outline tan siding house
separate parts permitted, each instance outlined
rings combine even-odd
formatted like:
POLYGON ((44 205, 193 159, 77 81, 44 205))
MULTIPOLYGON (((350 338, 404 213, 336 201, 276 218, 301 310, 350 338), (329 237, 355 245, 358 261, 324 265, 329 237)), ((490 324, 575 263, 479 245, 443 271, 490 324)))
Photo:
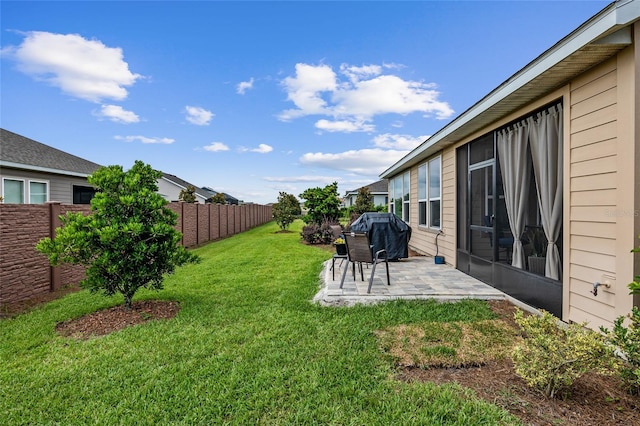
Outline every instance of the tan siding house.
MULTIPOLYGON (((532 306, 551 311, 565 321, 586 322, 593 328, 610 324, 618 316, 627 314, 633 305, 640 305, 639 297, 629 295, 627 284, 640 274, 640 261, 629 251, 639 243, 640 225, 640 51, 640 0, 622 0, 613 3, 541 55, 382 174, 390 183, 390 189, 409 171, 411 185, 409 209, 412 229, 411 248, 422 254, 444 256, 447 263, 498 288, 532 306), (440 162, 439 176, 423 171, 440 162), (542 272, 533 266, 537 257, 544 257, 542 272)), ((390 207, 395 199, 390 193, 390 207)))

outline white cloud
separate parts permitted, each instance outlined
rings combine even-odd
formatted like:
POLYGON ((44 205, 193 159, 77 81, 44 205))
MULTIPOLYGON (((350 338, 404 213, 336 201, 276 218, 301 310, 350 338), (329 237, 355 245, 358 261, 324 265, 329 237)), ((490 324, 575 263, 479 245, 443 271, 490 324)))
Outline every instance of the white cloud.
POLYGON ((450 118, 454 112, 448 103, 439 100, 440 93, 436 89, 436 84, 405 80, 396 75, 382 72, 399 70, 402 66, 394 64, 353 66, 346 64, 340 66, 341 79, 329 65, 313 65, 297 63, 295 76, 284 78, 283 83, 289 101, 293 102, 296 108, 285 110, 279 115, 279 119, 285 121, 309 115, 322 115, 333 118, 333 124, 328 120, 318 121, 315 127, 325 126, 325 130, 352 132, 355 127, 344 125, 348 123, 361 123, 370 122, 376 115, 421 113, 426 117, 434 117, 438 119, 450 118))
POLYGON ((426 140, 430 136, 423 136, 413 137, 409 135, 391 134, 387 133, 378 135, 373 138, 373 142, 376 147, 392 149, 412 150, 426 140))
POLYGON ((378 65, 370 65, 358 67, 354 66, 350 66, 346 64, 341 64, 340 69, 341 73, 347 76, 354 83, 364 78, 371 76, 376 76, 380 74, 382 70, 382 67, 378 65))
POLYGON ((212 143, 202 148, 204 149, 204 150, 212 152, 228 151, 229 147, 225 144, 221 142, 212 142, 212 143))
POLYGON ((135 123, 141 121, 138 115, 131 111, 124 110, 121 106, 113 105, 102 105, 100 111, 94 115, 96 115, 100 117, 104 117, 112 121, 126 124, 135 123))
POLYGON ((205 110, 204 108, 193 106, 186 106, 185 109, 187 115, 186 118, 191 124, 203 126, 209 124, 214 115, 211 111, 205 110))
POLYGON ((360 175, 371 176, 377 176, 396 162, 408 153, 408 151, 400 150, 386 150, 377 148, 371 149, 351 150, 340 153, 333 154, 327 153, 306 153, 300 158, 300 162, 304 164, 331 169, 345 171, 360 175))
POLYGON ((266 144, 258 144, 260 145, 256 148, 252 148, 240 147, 238 148, 238 152, 252 152, 264 154, 273 151, 273 147, 270 146, 266 144))
POLYGON ((371 124, 367 124, 362 121, 354 121, 344 120, 330 121, 325 119, 321 119, 315 123, 315 127, 321 130, 332 132, 343 132, 347 133, 358 132, 371 132, 375 131, 375 126, 371 124))
POLYGON ((93 102, 99 102, 103 99, 124 100, 128 94, 126 87, 131 86, 142 76, 129 71, 128 63, 124 61, 122 49, 117 47, 108 47, 98 40, 88 40, 77 34, 60 34, 36 31, 26 33, 22 44, 3 49, 3 53, 14 59, 19 70, 39 81, 43 81, 61 90, 71 96, 93 102))
POLYGON ((167 138, 152 137, 148 137, 137 135, 135 136, 115 136, 114 138, 117 140, 121 140, 127 142, 133 142, 137 141, 146 144, 171 144, 175 142, 175 139, 167 138))
POLYGON ((244 95, 246 91, 253 88, 254 78, 250 78, 250 80, 245 82, 241 82, 237 85, 236 92, 239 94, 244 95))
POLYGON ((299 63, 296 66, 296 77, 288 77, 283 80, 283 84, 288 94, 287 99, 291 101, 296 105, 297 109, 293 109, 284 111, 280 114, 279 118, 286 121, 298 117, 314 114, 326 114, 330 112, 325 101, 321 95, 324 92, 332 92, 336 90, 337 86, 336 73, 328 66, 324 65, 316 66, 299 63))
POLYGON ((271 182, 291 182, 295 183, 300 182, 308 182, 325 181, 329 183, 339 180, 337 177, 325 176, 315 176, 317 175, 309 176, 302 176, 270 177, 263 177, 264 180, 271 182))
POLYGON ((251 152, 262 153, 268 153, 274 150, 273 149, 271 146, 270 146, 266 144, 259 144, 258 148, 251 149, 251 152))

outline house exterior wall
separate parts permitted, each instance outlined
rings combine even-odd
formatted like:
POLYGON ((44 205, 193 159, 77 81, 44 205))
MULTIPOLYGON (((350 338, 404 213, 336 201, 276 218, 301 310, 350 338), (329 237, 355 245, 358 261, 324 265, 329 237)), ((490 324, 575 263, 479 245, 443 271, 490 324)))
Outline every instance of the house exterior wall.
POLYGON ((3 191, 1 182, 3 178, 13 178, 29 180, 45 181, 49 183, 48 187, 49 195, 48 201, 55 201, 67 204, 73 204, 73 185, 84 186, 92 186, 88 183, 86 178, 60 175, 54 174, 30 171, 3 167, 0 171, 0 196, 3 196, 2 191, 3 191))
MULTIPOLYGON (((445 256, 446 263, 456 266, 456 149, 557 99, 562 99, 564 104, 564 138, 563 291, 563 321, 588 322, 590 327, 609 326, 616 317, 627 314, 634 303, 627 286, 640 271, 638 259, 629 251, 637 246, 640 229, 640 158, 638 90, 640 78, 637 42, 605 62, 587 71, 564 86, 523 108, 513 112, 491 126, 482 129, 441 152, 442 158, 442 233, 438 238, 439 254, 445 256), (594 282, 609 283, 611 288, 599 287, 597 297, 591 293, 594 282)), ((417 169, 423 162, 410 168, 411 178, 411 248, 422 254, 435 255, 435 231, 417 225, 417 169)), ((640 34, 636 25, 634 39, 639 40, 640 34)))
POLYGON ((638 140, 634 122, 638 112, 635 108, 638 73, 635 47, 629 47, 612 59, 598 66, 571 82, 569 129, 570 156, 568 173, 569 187, 564 200, 568 205, 568 216, 565 220, 565 234, 570 240, 565 265, 564 314, 568 319, 578 322, 586 321, 595 326, 610 324, 615 318, 630 312, 633 301, 626 286, 634 277, 634 258, 630 250, 637 245, 637 221, 639 202, 637 192, 637 162, 638 140), (599 287, 597 298, 590 293, 594 282, 609 283, 611 288, 599 287))

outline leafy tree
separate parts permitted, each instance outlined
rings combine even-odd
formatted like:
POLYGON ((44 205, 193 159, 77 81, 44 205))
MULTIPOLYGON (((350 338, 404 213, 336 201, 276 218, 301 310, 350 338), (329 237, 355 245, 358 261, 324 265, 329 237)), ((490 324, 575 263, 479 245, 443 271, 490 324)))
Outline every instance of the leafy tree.
POLYGON ((371 212, 375 211, 375 207, 373 201, 373 196, 367 187, 361 187, 358 191, 355 204, 353 210, 354 213, 358 214, 362 214, 367 212, 371 212))
POLYGON ((216 193, 216 194, 210 197, 207 201, 213 204, 226 204, 226 199, 223 193, 216 193))
POLYGON ((287 229, 290 224, 295 220, 295 218, 301 215, 301 210, 299 200, 294 195, 283 192, 279 192, 278 202, 273 207, 273 215, 276 222, 282 230, 287 229))
POLYGON ((309 211, 302 219, 307 223, 312 223, 321 224, 326 221, 333 222, 337 222, 340 216, 340 201, 337 190, 337 182, 332 183, 323 188, 316 187, 305 190, 300 196, 305 201, 304 205, 309 211))
POLYGON ((195 191, 195 187, 191 185, 190 185, 186 188, 181 190, 179 194, 179 200, 184 202, 191 203, 195 203, 196 201, 195 191))
POLYGON ((140 287, 162 289, 163 275, 173 273, 175 268, 186 263, 197 262, 199 258, 178 244, 182 235, 175 229, 177 214, 166 207, 167 202, 158 192, 157 180, 162 174, 137 160, 131 169, 124 173, 121 166, 102 167, 89 177, 88 181, 96 187, 97 191, 91 202, 92 214, 85 216, 80 213, 68 213, 60 218, 63 226, 56 230, 56 239, 44 238, 35 247, 47 256, 51 264, 69 263, 87 266, 86 277, 80 285, 94 292, 102 290, 107 297, 117 293, 124 295, 125 308, 132 308, 132 298, 140 287))

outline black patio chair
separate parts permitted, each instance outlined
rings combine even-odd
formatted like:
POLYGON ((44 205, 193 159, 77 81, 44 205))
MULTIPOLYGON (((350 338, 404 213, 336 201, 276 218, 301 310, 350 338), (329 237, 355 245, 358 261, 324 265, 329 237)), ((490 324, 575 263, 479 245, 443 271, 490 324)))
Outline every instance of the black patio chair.
MULTIPOLYGON (((332 278, 335 282, 335 264, 337 259, 340 259, 340 266, 347 258, 347 254, 340 251, 341 247, 343 250, 344 248, 334 244, 337 252, 333 254, 332 261, 331 269, 332 273, 332 278)), ((340 237, 344 238, 342 228, 340 225, 331 225, 330 227, 332 231, 334 241, 340 237)))
MULTIPOLYGON (((350 261, 354 266, 357 262, 360 266, 360 270, 361 278, 364 282, 364 277, 362 267, 363 262, 372 265, 367 293, 370 293, 377 264, 384 262, 386 267, 387 283, 390 286, 390 279, 387 255, 385 248, 374 252, 367 233, 345 233, 344 236, 347 248, 347 264, 343 271, 340 287, 342 289, 350 261)), ((354 270, 354 282, 355 280, 355 268, 354 270)))

